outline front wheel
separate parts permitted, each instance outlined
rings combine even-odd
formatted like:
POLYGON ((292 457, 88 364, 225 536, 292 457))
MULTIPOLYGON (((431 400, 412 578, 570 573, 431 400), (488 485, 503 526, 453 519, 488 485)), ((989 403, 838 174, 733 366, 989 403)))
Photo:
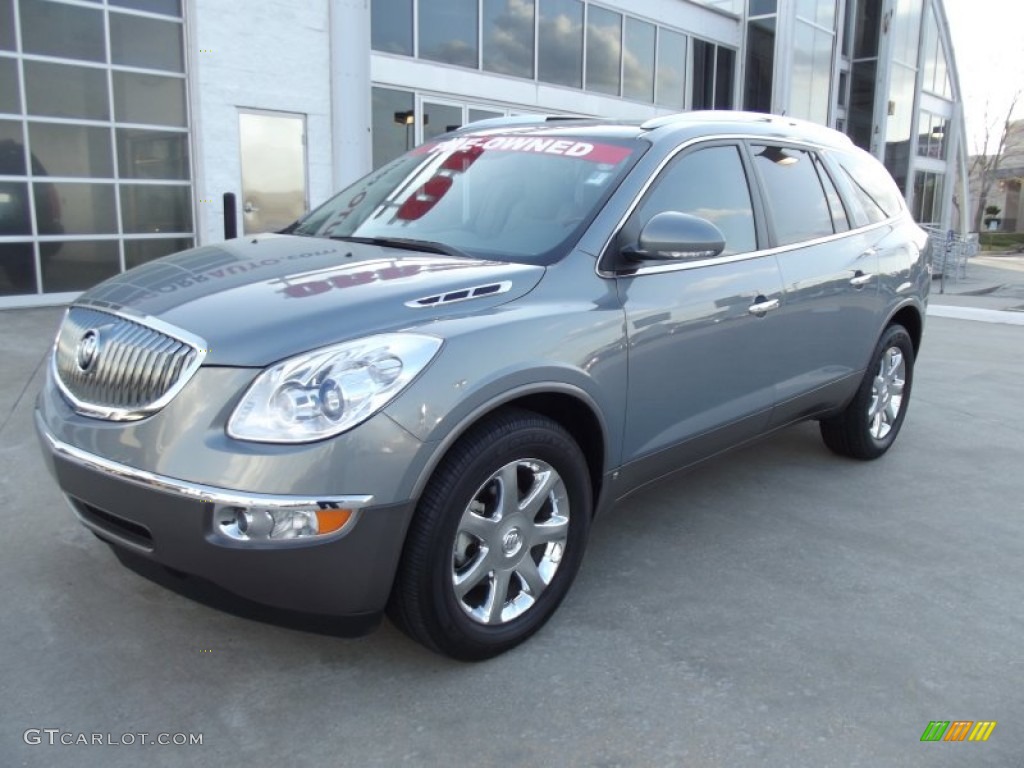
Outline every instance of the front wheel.
POLYGON ((590 522, 592 502, 588 468, 583 454, 570 435, 558 423, 532 412, 510 409, 494 415, 470 430, 448 453, 427 485, 412 522, 389 605, 389 616, 404 632, 429 647, 461 660, 479 660, 502 653, 531 636, 548 620, 566 594, 580 565, 590 522))
POLYGON ((886 329, 876 347, 869 367, 855 396, 846 409, 837 415, 819 422, 822 438, 828 447, 837 454, 865 460, 877 458, 886 452, 894 441, 903 423, 909 402, 913 377, 914 355, 913 342, 903 326, 894 323, 886 329))

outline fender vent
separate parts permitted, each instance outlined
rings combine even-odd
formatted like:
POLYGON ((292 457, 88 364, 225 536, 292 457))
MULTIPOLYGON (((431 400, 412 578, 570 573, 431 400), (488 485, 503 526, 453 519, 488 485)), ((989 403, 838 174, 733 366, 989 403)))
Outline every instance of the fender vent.
POLYGON ((459 302, 507 292, 511 289, 511 281, 504 281, 473 287, 458 289, 405 302, 405 305, 414 308, 423 308, 459 302))

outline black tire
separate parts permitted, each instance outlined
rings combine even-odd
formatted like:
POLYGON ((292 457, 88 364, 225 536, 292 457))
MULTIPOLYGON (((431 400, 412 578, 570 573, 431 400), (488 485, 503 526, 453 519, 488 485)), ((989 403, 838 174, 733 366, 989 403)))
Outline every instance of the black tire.
POLYGON ((388 607, 389 617, 403 632, 430 648, 460 660, 483 660, 511 649, 538 631, 554 612, 569 589, 581 563, 592 514, 592 494, 587 464, 582 452, 567 431, 550 419, 527 410, 505 409, 475 425, 451 448, 428 482, 411 523, 388 607), (516 477, 515 507, 503 507, 505 477, 516 477), (476 586, 460 597, 456 593, 455 580, 461 575, 476 586), (523 487, 536 490, 535 501, 523 508, 523 487), (537 537, 564 536, 559 543, 537 543, 537 537), (528 573, 538 588, 532 591, 521 572, 528 573), (466 531, 471 526, 483 530, 481 539, 466 531), (508 587, 500 586, 500 577, 507 573, 508 587), (500 474, 511 466, 511 475, 500 474), (545 483, 555 483, 549 492, 545 483))
POLYGON ((854 398, 842 412, 820 422, 821 435, 826 445, 837 454, 863 460, 877 459, 890 448, 899 432, 906 415, 912 389, 914 360, 913 342, 905 328, 897 323, 886 328, 874 350, 869 366, 854 398), (903 385, 899 393, 900 399, 894 417, 887 408, 882 408, 878 423, 874 418, 876 396, 881 395, 883 405, 894 402, 892 382, 899 380, 883 381, 889 377, 882 376, 883 357, 887 359, 886 367, 892 362, 891 357, 894 350, 901 356, 903 385))

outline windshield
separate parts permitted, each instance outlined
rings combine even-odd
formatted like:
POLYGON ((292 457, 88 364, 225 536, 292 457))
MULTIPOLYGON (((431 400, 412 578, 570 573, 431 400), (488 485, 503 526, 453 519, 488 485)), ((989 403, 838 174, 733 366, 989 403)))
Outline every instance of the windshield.
POLYGON ((493 134, 462 137, 422 145, 347 188, 298 222, 290 233, 323 237, 404 239, 434 242, 479 257, 543 263, 554 257, 563 245, 591 220, 646 145, 635 140, 493 134))

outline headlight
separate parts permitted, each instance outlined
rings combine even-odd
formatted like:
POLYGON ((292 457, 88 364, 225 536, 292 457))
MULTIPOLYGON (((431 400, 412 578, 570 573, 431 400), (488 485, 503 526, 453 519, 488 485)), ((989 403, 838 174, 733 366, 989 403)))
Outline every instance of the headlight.
POLYGON ((298 443, 318 440, 344 432, 369 418, 402 391, 432 359, 441 347, 442 341, 436 337, 407 333, 377 335, 308 352, 283 361, 263 371, 252 384, 234 411, 228 423, 227 432, 234 439, 272 443, 298 443))

